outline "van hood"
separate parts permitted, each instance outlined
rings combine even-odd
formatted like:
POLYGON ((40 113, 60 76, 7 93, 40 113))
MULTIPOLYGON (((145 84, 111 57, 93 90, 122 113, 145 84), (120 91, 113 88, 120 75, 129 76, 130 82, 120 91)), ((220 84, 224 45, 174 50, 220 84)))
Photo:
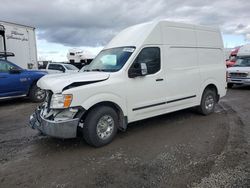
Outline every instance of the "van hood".
POLYGON ((77 73, 69 73, 55 74, 47 75, 43 77, 37 82, 37 86, 45 90, 50 90, 54 93, 60 93, 65 90, 67 89, 97 82, 103 81, 108 79, 110 74, 105 72, 81 72, 77 73))
POLYGON ((229 72, 250 72, 250 67, 231 67, 226 70, 229 72))

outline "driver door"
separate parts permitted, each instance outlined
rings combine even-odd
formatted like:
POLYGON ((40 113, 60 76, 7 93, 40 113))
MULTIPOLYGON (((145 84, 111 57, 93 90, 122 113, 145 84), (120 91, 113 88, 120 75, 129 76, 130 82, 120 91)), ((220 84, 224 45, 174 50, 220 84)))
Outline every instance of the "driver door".
POLYGON ((22 73, 23 72, 15 73, 10 73, 10 69, 14 67, 12 64, 7 61, 3 60, 0 60, 0 97, 5 97, 16 96, 25 94, 24 86, 22 82, 24 81, 21 75, 22 73))
POLYGON ((143 76, 138 76, 134 78, 127 78, 127 101, 128 113, 129 121, 133 121, 146 118, 147 117, 156 115, 160 113, 166 106, 166 100, 165 81, 166 81, 161 60, 161 52, 160 54, 161 48, 159 47, 144 47, 140 52, 131 66, 130 69, 134 67, 138 67, 138 64, 145 63, 147 67, 147 75, 143 76))

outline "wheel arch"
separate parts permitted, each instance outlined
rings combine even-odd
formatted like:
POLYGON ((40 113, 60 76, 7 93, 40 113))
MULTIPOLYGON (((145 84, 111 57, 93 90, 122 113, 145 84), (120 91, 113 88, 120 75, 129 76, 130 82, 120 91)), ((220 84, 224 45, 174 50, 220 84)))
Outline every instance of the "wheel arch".
POLYGON ((214 91, 216 94, 216 102, 218 102, 220 98, 220 96, 218 90, 218 86, 217 88, 216 84, 212 83, 208 83, 210 84, 207 84, 203 90, 202 94, 202 96, 206 89, 207 90, 208 89, 214 91))
POLYGON ((124 111, 121 106, 116 103, 115 102, 106 100, 107 101, 96 102, 98 103, 93 104, 90 108, 86 109, 86 112, 82 115, 81 120, 83 123, 88 114, 92 109, 97 108, 100 106, 108 106, 112 108, 117 112, 119 120, 119 124, 118 129, 124 131, 126 130, 127 126, 127 117, 124 113, 124 111))

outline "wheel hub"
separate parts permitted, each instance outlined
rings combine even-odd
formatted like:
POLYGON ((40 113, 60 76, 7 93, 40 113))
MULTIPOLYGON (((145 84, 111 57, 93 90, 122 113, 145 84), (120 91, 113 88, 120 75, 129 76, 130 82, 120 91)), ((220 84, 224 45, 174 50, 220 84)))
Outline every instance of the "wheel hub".
POLYGON ((114 128, 114 122, 113 118, 109 115, 105 115, 103 116, 99 119, 99 120, 97 124, 97 133, 98 137, 102 139, 103 140, 104 140, 111 136, 112 133, 114 128))
POLYGON ((213 109, 214 105, 214 99, 212 95, 208 95, 205 100, 205 106, 206 110, 210 110, 209 111, 213 109))

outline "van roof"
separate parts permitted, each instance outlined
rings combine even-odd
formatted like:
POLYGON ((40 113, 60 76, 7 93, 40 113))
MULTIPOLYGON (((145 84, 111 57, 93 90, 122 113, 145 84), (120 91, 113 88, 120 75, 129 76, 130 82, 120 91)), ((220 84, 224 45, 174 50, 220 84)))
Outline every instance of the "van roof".
MULTIPOLYGON (((137 47, 144 44, 166 44, 166 38, 165 40, 167 34, 163 35, 162 34, 162 33, 166 33, 166 28, 180 28, 184 30, 194 31, 194 30, 203 32, 203 33, 207 32, 212 33, 211 37, 218 37, 215 39, 219 39, 219 43, 214 46, 220 46, 218 47, 223 48, 222 41, 220 33, 220 29, 211 27, 189 24, 172 22, 164 20, 159 20, 161 21, 156 21, 148 22, 132 26, 127 28, 122 31, 110 41, 110 43, 104 48, 111 48, 123 46, 133 46, 137 47), (219 33, 219 36, 215 36, 214 33, 215 34, 219 33)), ((209 41, 208 37, 206 40, 209 41)), ((203 43, 205 46, 205 41, 203 43)), ((212 42, 210 46, 213 45, 212 42)), ((194 41, 196 40, 194 37, 194 41)))
MULTIPOLYGON (((28 27, 34 29, 35 29, 35 27, 22 24, 12 22, 6 21, 4 21, 0 20, 0 24, 6 24, 15 25, 23 27, 28 27)), ((1 27, 0 26, 0 28, 1 28, 1 27)))

